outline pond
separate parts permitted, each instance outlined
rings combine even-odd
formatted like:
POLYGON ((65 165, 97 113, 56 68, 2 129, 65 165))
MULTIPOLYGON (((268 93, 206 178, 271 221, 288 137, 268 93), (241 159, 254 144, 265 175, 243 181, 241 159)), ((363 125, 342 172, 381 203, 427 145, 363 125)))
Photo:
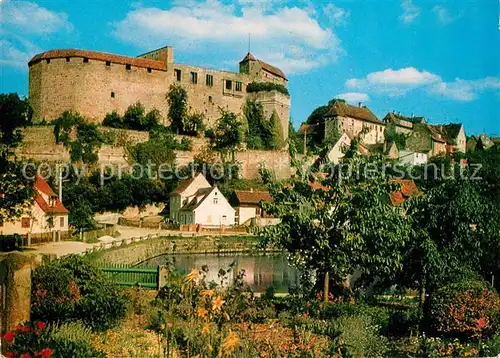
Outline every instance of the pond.
POLYGON ((219 270, 228 270, 231 266, 233 267, 228 274, 230 282, 240 270, 245 270, 245 275, 244 280, 250 286, 254 292, 264 292, 269 286, 274 286, 276 293, 287 293, 289 288, 297 285, 299 277, 297 270, 294 266, 290 265, 284 254, 268 254, 186 254, 164 255, 153 258, 141 264, 140 266, 150 266, 167 265, 172 262, 174 268, 185 275, 195 268, 201 269, 202 266, 207 265, 208 267, 207 281, 212 281, 219 282, 218 275, 219 270))

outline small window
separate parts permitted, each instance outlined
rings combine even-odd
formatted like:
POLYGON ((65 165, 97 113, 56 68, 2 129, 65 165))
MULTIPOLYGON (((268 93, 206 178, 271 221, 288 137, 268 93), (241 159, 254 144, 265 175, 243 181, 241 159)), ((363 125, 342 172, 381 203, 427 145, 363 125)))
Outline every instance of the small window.
POLYGON ((115 98, 115 92, 112 91, 111 94, 111 98, 115 98))
POLYGON ((236 81, 235 84, 235 90, 241 92, 242 90, 242 82, 236 81))
POLYGON ((152 71, 152 68, 149 68, 148 66, 147 71, 149 73, 153 72, 152 71))
POLYGON ((191 81, 193 84, 197 84, 197 72, 191 72, 191 81))
POLYGON ((213 100, 212 96, 208 96, 208 100, 210 104, 211 102, 212 104, 213 100))
POLYGON ((61 228, 65 226, 65 221, 64 217, 60 217, 60 226, 61 228))
POLYGON ((182 73, 180 69, 176 69, 174 70, 175 74, 176 80, 180 82, 181 81, 182 73))
POLYGON ((89 59, 87 58, 83 58, 83 62, 86 63, 90 62, 89 61, 89 59))
POLYGON ((126 64, 126 70, 131 70, 131 65, 130 64, 126 64))
POLYGON ((106 66, 111 66, 111 61, 106 61, 106 66))
POLYGON ((70 57, 66 57, 66 62, 70 62, 70 57))
POLYGON ((30 218, 22 218, 21 223, 22 228, 29 228, 30 226, 30 218))
POLYGON ((213 75, 209 74, 207 74, 206 77, 206 85, 210 87, 213 86, 213 75))
POLYGON ((226 80, 225 87, 227 90, 231 90, 232 88, 232 81, 230 80, 226 80))
POLYGON ((218 204, 218 198, 214 197, 213 200, 213 204, 218 204))

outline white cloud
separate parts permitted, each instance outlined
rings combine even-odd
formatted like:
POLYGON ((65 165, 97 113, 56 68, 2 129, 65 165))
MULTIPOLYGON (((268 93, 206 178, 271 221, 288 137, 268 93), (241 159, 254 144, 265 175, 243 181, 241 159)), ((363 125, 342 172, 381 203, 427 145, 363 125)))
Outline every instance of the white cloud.
POLYGON ((232 59, 241 59, 247 50, 248 34, 251 33, 251 49, 255 56, 272 63, 287 73, 304 72, 336 60, 342 52, 340 41, 330 29, 322 27, 307 8, 289 7, 285 6, 264 10, 260 7, 244 3, 239 7, 235 5, 226 5, 216 0, 192 1, 175 5, 169 9, 140 7, 131 10, 124 19, 113 24, 115 36, 140 48, 146 50, 169 44, 183 51, 221 54, 232 59))
POLYGON ((11 66, 23 70, 27 70, 27 63, 35 54, 41 51, 40 48, 35 45, 31 42, 13 34, 9 34, 3 31, 0 31, 1 38, 0 41, 0 66, 11 66))
POLYGON ((420 8, 419 8, 413 4, 412 0, 402 0, 401 6, 403 10, 403 14, 401 16, 400 14, 400 19, 403 23, 408 24, 413 22, 420 14, 420 8))
POLYGON ((474 100, 478 97, 479 93, 488 90, 496 90, 500 89, 500 78, 496 77, 486 77, 486 78, 474 80, 463 80, 458 78, 451 82, 441 82, 431 87, 429 92, 451 99, 459 101, 470 101, 474 100))
POLYGON ((351 78, 346 81, 345 87, 349 89, 354 89, 362 91, 372 91, 378 93, 386 94, 390 96, 399 96, 404 95, 409 91, 418 88, 424 89, 430 94, 458 101, 471 101, 477 98, 481 92, 500 89, 500 78, 496 77, 488 77, 472 80, 464 80, 458 78, 451 82, 445 82, 439 75, 426 71, 421 71, 413 67, 408 67, 397 70, 389 69, 370 73, 362 78, 351 78))
POLYGON ((344 99, 348 102, 354 103, 363 102, 368 102, 370 99, 368 95, 369 94, 357 92, 346 92, 348 93, 337 94, 339 95, 335 96, 337 98, 344 99))
POLYGON ((73 27, 68 21, 67 14, 60 12, 54 12, 42 7, 35 3, 26 1, 10 1, 8 0, 0 3, 0 22, 4 28, 10 27, 20 30, 25 34, 43 34, 52 33, 61 30, 72 31, 73 27))
POLYGON ((450 14, 449 10, 446 8, 440 5, 435 5, 432 10, 436 17, 436 21, 440 24, 442 25, 446 25, 453 22, 457 20, 462 16, 460 15, 454 16, 450 14))
POLYGON ((380 71, 369 73, 366 77, 359 79, 356 78, 348 79, 345 84, 347 88, 356 89, 370 89, 379 92, 383 92, 393 96, 402 95, 406 93, 410 89, 437 82, 441 80, 439 76, 427 71, 420 71, 413 67, 407 67, 402 69, 394 70, 391 68, 380 71))
POLYGON ((330 19, 334 26, 335 25, 341 25, 345 24, 347 20, 350 16, 350 11, 342 8, 340 8, 331 3, 329 3, 323 7, 323 11, 326 16, 330 19))

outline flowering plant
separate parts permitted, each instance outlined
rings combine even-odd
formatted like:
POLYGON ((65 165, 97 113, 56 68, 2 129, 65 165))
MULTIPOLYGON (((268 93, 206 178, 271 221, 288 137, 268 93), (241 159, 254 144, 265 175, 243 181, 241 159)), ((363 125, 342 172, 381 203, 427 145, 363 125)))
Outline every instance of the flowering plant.
POLYGON ((37 322, 28 322, 22 325, 17 326, 15 329, 4 334, 2 338, 7 344, 8 349, 4 356, 12 358, 18 357, 23 358, 37 357, 48 358, 52 356, 54 351, 48 346, 49 340, 44 331, 47 325, 43 322, 39 321, 37 322))

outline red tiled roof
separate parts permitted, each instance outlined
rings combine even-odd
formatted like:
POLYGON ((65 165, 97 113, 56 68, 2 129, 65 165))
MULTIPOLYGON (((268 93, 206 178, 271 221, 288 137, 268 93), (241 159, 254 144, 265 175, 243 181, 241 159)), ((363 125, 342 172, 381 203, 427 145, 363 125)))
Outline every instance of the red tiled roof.
POLYGON ((34 186, 35 190, 39 191, 49 196, 57 196, 57 195, 52 189, 49 185, 40 175, 36 175, 34 186))
POLYGON ((44 199, 42 195, 38 194, 35 198, 35 201, 45 213, 52 214, 68 214, 69 212, 58 198, 55 199, 55 201, 54 205, 50 206, 44 199))
POLYGON ((235 191, 236 198, 237 198, 240 204, 258 204, 262 201, 267 202, 269 202, 273 200, 269 192, 265 191, 235 191))
POLYGON ((76 49, 59 49, 57 50, 51 50, 36 55, 29 61, 28 65, 30 66, 44 59, 51 59, 71 57, 76 57, 85 58, 102 61, 110 61, 110 62, 124 65, 129 64, 133 66, 147 68, 151 68, 157 70, 166 71, 165 63, 161 61, 141 58, 137 58, 100 52, 76 49))
POLYGON ((285 74, 280 69, 254 57, 249 51, 246 56, 244 58, 240 63, 251 60, 252 61, 257 61, 264 70, 270 73, 282 78, 286 80, 288 80, 285 74))
POLYGON ((325 116, 335 117, 336 116, 350 117, 374 123, 382 125, 385 125, 385 123, 379 120, 367 107, 363 107, 353 106, 346 103, 342 101, 337 100, 329 102, 329 108, 325 116))
POLYGON ((390 181, 393 183, 402 184, 401 190, 397 191, 393 191, 391 194, 391 201, 394 206, 399 205, 411 197, 419 194, 419 191, 414 181, 412 180, 394 179, 390 181))

